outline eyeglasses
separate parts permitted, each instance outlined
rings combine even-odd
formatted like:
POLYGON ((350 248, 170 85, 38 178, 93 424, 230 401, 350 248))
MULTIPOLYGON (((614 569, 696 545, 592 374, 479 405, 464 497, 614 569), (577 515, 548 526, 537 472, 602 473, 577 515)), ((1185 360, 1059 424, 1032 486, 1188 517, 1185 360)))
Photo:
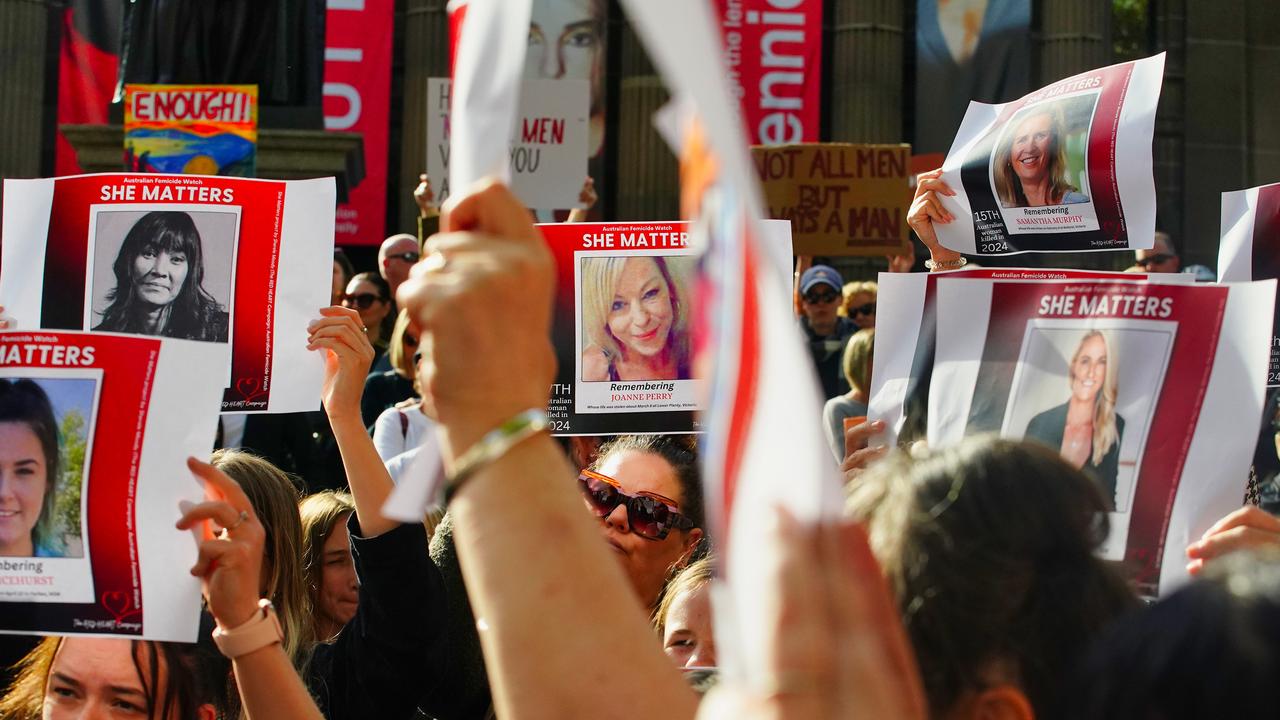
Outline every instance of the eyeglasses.
POLYGON ((876 303, 868 303, 863 305, 849 309, 850 316, 861 315, 874 315, 876 312, 876 303))
POLYGON ((1174 256, 1170 254, 1159 253, 1145 258, 1136 260, 1135 264, 1141 267, 1146 268, 1152 265, 1156 265, 1164 263, 1173 259, 1174 256))
POLYGON ((665 539, 672 529, 687 530, 693 528, 693 522, 686 516, 678 512, 674 501, 655 494, 629 495, 622 491, 617 481, 605 475, 589 470, 582 470, 579 479, 587 504, 597 517, 606 518, 620 505, 626 507, 629 526, 633 532, 646 539, 657 541, 665 539))
POLYGON ((842 296, 838 293, 831 290, 826 292, 811 292, 803 296, 806 303, 813 304, 827 304, 835 301, 842 296))
POLYGON ((365 292, 367 293, 347 294, 343 294, 341 298, 342 305, 348 307, 354 307, 363 310, 367 310, 372 306, 374 302, 385 302, 385 300, 376 294, 365 292))
POLYGON ((420 253, 416 252, 406 252, 402 253, 392 254, 387 255, 387 259, 398 259, 413 264, 418 262, 420 258, 420 253))

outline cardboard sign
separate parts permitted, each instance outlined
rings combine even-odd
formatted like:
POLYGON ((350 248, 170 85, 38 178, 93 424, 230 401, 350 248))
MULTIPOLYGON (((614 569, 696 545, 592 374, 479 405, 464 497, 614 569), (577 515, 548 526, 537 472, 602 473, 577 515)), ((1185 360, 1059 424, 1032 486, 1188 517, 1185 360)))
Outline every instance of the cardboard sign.
POLYGON ((223 410, 239 412, 297 412, 314 410, 323 378, 323 357, 305 349, 306 326, 329 301, 336 187, 332 178, 289 182, 183 175, 103 174, 50 179, 4 181, 3 242, 0 248, 0 302, 19 328, 111 332, 169 337, 231 345, 231 367, 203 380, 224 387, 223 410))
POLYGON ((1239 507, 1246 485, 1256 435, 1238 430, 1243 419, 1251 430, 1262 411, 1264 388, 1260 381, 1269 353, 1269 329, 1275 300, 1275 281, 1233 285, 1178 285, 1099 281, 1054 281, 1032 282, 939 278, 937 347, 932 386, 948 390, 929 394, 928 440, 931 446, 946 446, 972 434, 995 432, 1004 437, 1037 439, 1099 482, 1111 511, 1111 533, 1101 549, 1102 556, 1134 566, 1138 588, 1146 595, 1164 594, 1187 578, 1182 550, 1222 516, 1239 507), (1092 419, 1084 436, 1067 425, 1067 417, 1084 412, 1092 419))
POLYGON ((6 533, 0 551, 0 632, 108 635, 195 642, 200 606, 200 582, 188 573, 196 558, 196 541, 173 527, 181 501, 200 502, 204 492, 185 465, 187 456, 207 457, 216 425, 221 386, 208 380, 226 371, 227 345, 148 337, 70 332, 19 331, 0 333, 0 406, 19 433, 0 437, 0 453, 11 462, 28 459, 34 481, 7 508, 21 511, 6 522, 22 532, 6 533), (51 426, 55 455, 41 450, 42 427, 51 426))
POLYGON ((256 85, 158 85, 130 84, 125 86, 124 126, 125 140, 125 169, 134 172, 146 172, 251 177, 255 176, 258 111, 258 89, 256 85))
POLYGON ((956 196, 938 196, 955 221, 935 224, 938 239, 945 247, 965 254, 1001 255, 1025 252, 1062 252, 1145 249, 1153 245, 1156 212, 1152 157, 1155 116, 1163 75, 1164 55, 1092 70, 1052 83, 1013 102, 997 105, 971 103, 945 161, 943 177, 956 196))
MULTIPOLYGON (((587 175, 588 145, 590 130, 589 82, 582 80, 552 80, 524 78, 521 82, 520 100, 515 127, 509 141, 510 187, 528 207, 535 209, 573 208, 579 206, 578 196, 587 175)), ((442 203, 451 193, 449 176, 451 140, 449 115, 451 82, 448 78, 432 78, 428 80, 427 170, 430 177, 443 179, 434 187, 437 200, 442 203)))
POLYGON ((909 145, 859 145, 830 143, 775 146, 756 146, 752 148, 753 160, 764 191, 769 217, 791 221, 796 254, 833 256, 850 255, 880 256, 904 252, 909 235, 905 217, 909 206, 909 145))

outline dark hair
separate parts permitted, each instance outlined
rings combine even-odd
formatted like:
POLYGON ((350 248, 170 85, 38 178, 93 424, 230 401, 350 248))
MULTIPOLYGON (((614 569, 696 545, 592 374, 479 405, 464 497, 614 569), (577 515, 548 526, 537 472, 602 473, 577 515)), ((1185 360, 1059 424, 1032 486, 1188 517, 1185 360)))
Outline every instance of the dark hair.
POLYGON ((1094 554, 1108 533, 1106 503, 1096 481, 1064 462, 1057 453, 1038 444, 980 437, 915 459, 901 453, 863 474, 850 492, 849 511, 868 524, 872 546, 894 588, 907 631, 919 660, 922 679, 933 715, 945 714, 966 691, 984 689, 992 669, 1007 669, 1040 716, 1056 705, 1063 681, 1092 638, 1116 616, 1133 607, 1137 601, 1119 572, 1094 554))
POLYGON ((617 452, 628 451, 651 453, 664 459, 673 469, 681 488, 680 512, 692 521, 695 528, 703 528, 705 524, 704 504, 700 470, 694 436, 672 435, 620 435, 600 447, 592 468, 597 470, 609 456, 617 452))
POLYGON ((1280 553, 1270 550, 1232 554, 1209 565, 1205 577, 1186 586, 1152 606, 1117 623, 1094 646, 1077 679, 1070 716, 1101 719, 1138 718, 1180 719, 1270 717, 1276 712, 1276 678, 1280 676, 1280 553))
POLYGON ((341 248, 334 248, 333 261, 338 264, 343 273, 343 287, 345 288, 355 274, 355 269, 349 258, 341 248))
POLYGON ((57 536, 55 505, 57 487, 60 483, 62 465, 60 455, 58 426, 49 398, 39 384, 29 379, 0 379, 0 422, 19 422, 25 424, 36 436, 43 452, 46 475, 46 488, 39 517, 32 531, 33 546, 59 550, 62 544, 57 536))
POLYGON ((169 316, 159 335, 186 339, 226 341, 228 321, 225 310, 202 286, 204 267, 201 238, 192 218, 187 212, 157 211, 144 214, 127 233, 113 266, 116 285, 107 295, 110 304, 103 313, 102 321, 93 330, 100 330, 135 333, 148 333, 143 320, 148 308, 136 298, 134 290, 133 266, 136 259, 145 251, 181 252, 186 258, 188 271, 178 295, 169 305, 169 316))
POLYGON ((348 281, 348 285, 356 281, 368 282, 376 286, 379 299, 383 301, 387 301, 391 300, 391 294, 390 287, 386 280, 377 273, 365 271, 354 276, 348 281))

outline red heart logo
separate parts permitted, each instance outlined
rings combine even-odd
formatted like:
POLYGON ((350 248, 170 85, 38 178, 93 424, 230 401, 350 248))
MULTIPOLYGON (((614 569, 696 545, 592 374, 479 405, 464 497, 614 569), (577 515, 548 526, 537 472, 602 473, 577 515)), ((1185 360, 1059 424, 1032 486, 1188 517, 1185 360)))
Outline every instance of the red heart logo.
POLYGON ((119 591, 107 591, 102 594, 101 601, 101 605, 119 621, 121 618, 129 613, 131 606, 131 601, 129 597, 126 593, 119 591))
POLYGON ((246 401, 251 400, 260 393, 259 389, 259 383, 257 378, 248 377, 237 380, 236 385, 236 389, 246 401))

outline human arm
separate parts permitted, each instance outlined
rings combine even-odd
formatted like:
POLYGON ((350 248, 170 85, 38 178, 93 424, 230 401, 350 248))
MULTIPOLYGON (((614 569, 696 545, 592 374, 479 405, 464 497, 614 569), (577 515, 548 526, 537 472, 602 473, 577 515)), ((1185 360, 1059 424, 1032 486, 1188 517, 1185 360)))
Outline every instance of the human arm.
POLYGON ((567 222, 573 223, 586 221, 590 210, 595 205, 598 200, 598 196, 594 186, 594 179, 588 175, 580 191, 579 200, 580 206, 571 209, 567 218, 567 222))
POLYGON ((943 172, 941 168, 917 175, 917 185, 907 219, 909 225, 929 251, 931 261, 942 269, 954 269, 962 265, 963 258, 961 254, 942 246, 937 237, 934 225, 952 223, 956 218, 944 208, 938 195, 953 197, 956 193, 941 178, 943 172))
POLYGON ((1280 546, 1280 520, 1256 506, 1248 505, 1233 512, 1218 521, 1197 541, 1189 545, 1185 551, 1189 560, 1187 571, 1194 576, 1202 571, 1207 563, 1234 551, 1265 546, 1280 546))
POLYGON ((419 211, 417 219, 419 247, 422 246, 426 238, 436 233, 439 228, 439 211, 435 204, 435 196, 427 174, 423 173, 419 175, 420 182, 413 192, 414 199, 419 211))
MULTIPOLYGON (((200 543, 198 559, 191 573, 201 578, 208 609, 221 628, 238 628, 258 613, 259 590, 266 532, 254 513, 252 504, 236 482, 214 467, 191 458, 187 464, 216 499, 189 508, 177 523, 177 528, 185 530, 204 524, 204 540, 200 543), (221 531, 214 535, 214 526, 221 531)), ((248 718, 293 720, 318 719, 322 716, 280 643, 276 642, 231 659, 244 712, 248 718)))
MULTIPOLYGON (((616 717, 692 719, 697 700, 659 648, 632 588, 583 504, 573 480, 576 474, 551 437, 536 435, 475 471, 450 503, 460 561, 480 632, 498 717, 508 720, 598 716, 605 707, 616 717)), ((519 202, 502 185, 490 184, 449 203, 444 218, 445 233, 428 242, 434 256, 418 266, 398 294, 432 351, 423 359, 424 390, 440 424, 441 449, 448 469, 487 432, 523 410, 546 408, 555 374, 555 356, 549 340, 554 280, 552 257, 519 202)))
POLYGON ((360 524, 368 536, 377 536, 395 527, 399 523, 382 515, 381 509, 392 490, 393 484, 373 443, 366 431, 360 411, 360 402, 365 380, 374 352, 362 328, 358 313, 351 308, 335 307, 321 308, 319 317, 309 325, 308 349, 325 352, 325 377, 322 389, 322 401, 329 419, 349 483, 360 524))

